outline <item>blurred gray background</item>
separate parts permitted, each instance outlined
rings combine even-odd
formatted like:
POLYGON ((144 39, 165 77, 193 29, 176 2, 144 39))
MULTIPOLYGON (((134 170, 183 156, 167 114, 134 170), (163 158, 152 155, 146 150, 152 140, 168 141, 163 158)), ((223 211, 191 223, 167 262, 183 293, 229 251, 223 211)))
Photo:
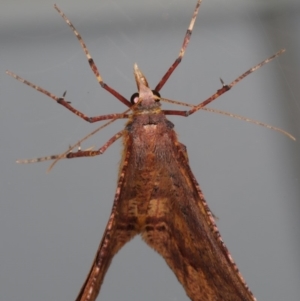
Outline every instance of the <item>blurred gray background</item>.
MULTIPOLYGON (((181 64, 160 93, 165 97, 196 104, 213 94, 220 87, 219 76, 228 83, 245 71, 282 48, 288 49, 285 54, 248 77, 209 106, 215 108, 246 116, 287 130, 298 139, 295 143, 283 135, 268 129, 221 115, 201 111, 187 118, 171 117, 180 139, 187 147, 192 169, 214 214, 219 217, 218 225, 223 238, 248 284, 258 300, 299 300, 300 292, 299 178, 300 174, 299 147, 300 135, 299 102, 300 56, 300 1, 203 0, 189 47, 181 64)), ((80 119, 45 96, 5 75, 8 69, 60 96, 67 89, 67 97, 77 109, 91 116, 124 111, 125 107, 99 86, 73 33, 53 8, 53 1, 1 1, 0 20, 0 128, 1 134, 0 267, 0 300, 10 301, 27 300, 33 301, 74 300, 89 270, 109 216, 114 196, 121 153, 121 141, 116 142, 102 157, 60 161, 50 173, 46 174, 49 163, 18 165, 15 160, 59 153, 97 127, 80 119)), ((95 1, 58 0, 57 4, 71 20, 83 37, 105 81, 129 99, 136 88, 133 76, 133 64, 137 62, 153 88, 176 58, 197 1, 162 0, 140 1, 125 0, 95 1)), ((117 254, 106 276, 99 300, 188 300, 183 289, 163 260, 137 237, 117 254)), ((124 126, 125 121, 121 119, 82 145, 99 147, 124 126)))

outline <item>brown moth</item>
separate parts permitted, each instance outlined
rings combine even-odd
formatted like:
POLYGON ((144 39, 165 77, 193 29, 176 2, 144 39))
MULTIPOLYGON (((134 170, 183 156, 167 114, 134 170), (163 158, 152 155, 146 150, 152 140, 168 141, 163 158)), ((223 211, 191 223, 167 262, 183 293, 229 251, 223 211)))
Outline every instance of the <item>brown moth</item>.
MULTIPOLYGON (((62 97, 58 97, 9 71, 7 73, 22 82, 47 95, 80 117, 89 122, 104 120, 111 120, 92 132, 62 154, 48 157, 17 161, 22 164, 47 160, 58 160, 62 158, 88 157, 102 154, 118 138, 123 137, 124 150, 120 167, 118 184, 110 217, 88 276, 79 293, 76 301, 92 301, 96 300, 105 276, 114 255, 135 235, 140 234, 145 242, 162 256, 175 274, 192 301, 211 301, 215 300, 234 301, 245 301, 256 300, 244 281, 221 238, 212 214, 208 207, 202 192, 190 168, 185 146, 178 141, 173 124, 167 119, 166 115, 188 116, 202 108, 227 91, 245 77, 283 52, 282 50, 249 70, 228 85, 222 83, 222 87, 213 95, 188 111, 162 110, 159 92, 180 62, 188 45, 201 1, 198 0, 178 57, 157 85, 153 92, 149 87, 147 80, 135 63, 134 74, 138 90, 132 97, 130 102, 104 82, 83 40, 67 17, 55 5, 55 8, 72 29, 84 50, 90 66, 101 86, 130 108, 125 113, 93 117, 88 117, 74 108, 62 97), (106 144, 97 150, 88 150, 72 152, 72 149, 105 126, 119 118, 128 118, 125 128, 112 137, 106 144)), ((279 129, 270 127, 287 135, 289 134, 279 129)), ((242 119, 246 118, 234 115, 232 116, 242 119)))

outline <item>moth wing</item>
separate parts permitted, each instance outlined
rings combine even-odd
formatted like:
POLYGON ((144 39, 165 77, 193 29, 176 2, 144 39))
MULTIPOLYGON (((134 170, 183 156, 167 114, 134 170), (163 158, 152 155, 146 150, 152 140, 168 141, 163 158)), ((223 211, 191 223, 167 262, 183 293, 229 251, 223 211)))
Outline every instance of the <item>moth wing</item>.
POLYGON ((76 300, 77 301, 92 301, 96 300, 106 273, 114 256, 122 247, 127 242, 137 234, 134 225, 135 218, 125 217, 120 214, 123 203, 121 196, 121 189, 124 182, 124 178, 126 173, 128 158, 130 154, 130 150, 127 150, 123 162, 121 169, 116 193, 111 214, 104 233, 91 268, 76 300))
POLYGON ((184 288, 188 296, 194 301, 211 301, 215 300, 232 301, 251 301, 256 300, 250 291, 238 270, 221 238, 213 218, 198 184, 188 164, 188 157, 182 144, 177 145, 176 164, 168 164, 160 169, 155 181, 158 185, 151 201, 153 210, 149 213, 145 228, 142 232, 143 239, 162 256, 173 271, 184 288))

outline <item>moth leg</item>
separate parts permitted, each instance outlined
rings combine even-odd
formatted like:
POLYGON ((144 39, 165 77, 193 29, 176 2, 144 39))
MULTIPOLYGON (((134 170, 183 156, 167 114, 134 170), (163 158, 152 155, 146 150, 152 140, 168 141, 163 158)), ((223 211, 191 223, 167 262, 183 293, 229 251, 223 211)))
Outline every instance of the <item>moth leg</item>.
POLYGON ((105 83, 104 83, 102 78, 95 63, 88 50, 81 36, 75 28, 74 26, 62 11, 55 5, 54 6, 54 7, 62 17, 72 30, 77 38, 83 49, 88 61, 90 67, 96 77, 98 82, 101 86, 103 88, 113 95, 114 96, 120 101, 128 107, 131 107, 131 103, 124 97, 112 88, 105 83))
POLYGON ((94 151, 92 150, 83 151, 71 152, 66 155, 66 158, 71 159, 69 158, 84 157, 90 157, 100 155, 104 153, 110 145, 111 145, 118 139, 123 135, 124 131, 122 130, 109 139, 102 147, 97 150, 94 151))
POLYGON ((10 71, 6 71, 6 73, 21 82, 44 94, 56 101, 56 102, 69 110, 73 113, 86 121, 91 123, 103 120, 105 120, 123 118, 127 118, 128 116, 129 115, 119 114, 111 114, 93 117, 90 117, 79 111, 72 106, 71 107, 70 102, 65 100, 65 95, 66 91, 63 95, 63 97, 59 97, 53 94, 39 86, 36 85, 26 80, 14 73, 10 71))
POLYGON ((199 104, 195 106, 190 110, 189 111, 171 110, 165 111, 163 112, 167 115, 177 115, 185 117, 187 117, 192 114, 201 109, 210 103, 229 90, 235 85, 247 76, 249 75, 264 65, 280 55, 286 50, 282 49, 270 57, 251 68, 238 77, 228 85, 224 84, 223 80, 221 78, 222 88, 218 90, 216 90, 218 91, 204 101, 199 104))
POLYGON ((51 160, 57 160, 66 158, 71 159, 69 158, 84 157, 90 157, 103 154, 110 145, 112 144, 123 135, 123 130, 116 134, 105 143, 102 147, 95 151, 92 150, 92 148, 82 151, 83 150, 79 150, 76 152, 69 152, 71 151, 62 154, 43 157, 38 158, 18 160, 15 162, 25 164, 30 163, 34 163, 46 161, 51 160))
POLYGON ((181 61, 185 53, 185 51, 188 45, 197 16, 199 9, 202 0, 198 0, 192 17, 191 21, 184 38, 182 46, 180 50, 179 55, 163 77, 157 85, 155 89, 155 91, 159 92, 173 72, 179 64, 181 61))

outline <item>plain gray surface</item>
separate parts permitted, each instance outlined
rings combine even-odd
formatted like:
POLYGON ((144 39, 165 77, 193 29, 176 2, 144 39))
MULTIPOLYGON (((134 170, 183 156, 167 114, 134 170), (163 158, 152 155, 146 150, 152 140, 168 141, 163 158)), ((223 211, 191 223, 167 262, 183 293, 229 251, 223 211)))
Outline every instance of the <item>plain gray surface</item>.
MULTIPOLYGON (((290 1, 204 0, 184 59, 161 92, 164 97, 196 104, 213 94, 220 87, 219 76, 228 83, 249 68, 282 48, 287 48, 286 53, 250 76, 213 103, 211 107, 256 119, 291 132, 299 140, 294 142, 283 135, 259 126, 203 111, 186 118, 172 117, 181 142, 187 146, 191 166, 213 212, 219 217, 218 225, 223 238, 246 281, 258 300, 299 300, 300 293, 299 226, 299 186, 300 166, 299 157, 300 121, 299 116, 300 6, 298 1, 290 1)), ((80 119, 45 96, 5 75, 6 68, 58 95, 67 90, 67 98, 78 109, 91 116, 124 111, 125 107, 99 86, 89 68, 80 45, 70 29, 53 8, 52 1, 1 1, 0 20, 1 171, 0 232, 0 301, 74 300, 89 270, 110 213, 116 186, 118 165, 121 152, 121 142, 116 143, 101 157, 60 161, 50 173, 45 174, 49 164, 17 165, 14 160, 59 153, 97 127, 80 119)), ((197 1, 123 1, 76 1, 67 0, 56 2, 82 35, 105 81, 129 99, 136 88, 133 76, 133 64, 137 62, 153 88, 177 56, 194 8, 197 1)), ((123 248, 114 259, 103 284, 99 300, 188 300, 183 289, 163 260, 137 237, 123 248)), ((124 125, 124 121, 118 121, 82 145, 100 147, 124 125)))

